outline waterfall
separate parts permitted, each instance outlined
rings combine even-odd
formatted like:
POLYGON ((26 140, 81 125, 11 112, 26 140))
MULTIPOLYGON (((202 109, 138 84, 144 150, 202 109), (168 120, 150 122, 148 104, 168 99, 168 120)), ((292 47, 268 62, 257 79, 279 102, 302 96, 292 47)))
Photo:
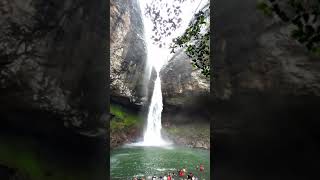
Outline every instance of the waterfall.
POLYGON ((144 139, 143 144, 148 145, 153 145, 153 146, 166 144, 166 142, 162 139, 161 134, 161 127, 162 129, 161 120, 161 116, 163 108, 162 95, 161 86, 161 82, 159 72, 157 72, 157 76, 154 84, 154 88, 152 96, 148 114, 147 119, 147 128, 144 135, 144 139))
MULTIPOLYGON (((163 47, 161 48, 157 45, 153 44, 152 36, 153 32, 153 24, 150 19, 145 16, 143 11, 145 10, 146 4, 153 0, 138 0, 139 5, 142 12, 142 18, 144 26, 145 41, 146 45, 147 53, 147 60, 145 70, 145 79, 144 81, 146 89, 147 88, 151 77, 152 68, 156 71, 156 79, 154 83, 154 88, 152 94, 151 101, 148 110, 147 122, 147 126, 144 134, 144 138, 143 142, 136 143, 133 145, 152 146, 159 146, 164 145, 169 143, 164 140, 161 135, 161 118, 163 107, 163 103, 161 85, 160 71, 163 65, 174 55, 170 53, 169 47, 163 47)), ((187 3, 181 4, 182 14, 183 20, 180 27, 173 32, 171 36, 162 39, 162 41, 169 45, 172 41, 173 38, 178 36, 182 34, 188 26, 188 24, 196 11, 194 1, 187 1, 187 3)), ((162 0, 169 4, 175 3, 174 1, 170 0, 162 0)), ((165 11, 160 11, 161 15, 165 16, 165 11)), ((148 94, 148 89, 145 90, 148 94)))
MULTIPOLYGON (((164 141, 161 135, 162 124, 161 123, 161 118, 163 107, 163 103, 161 85, 160 71, 162 66, 164 65, 170 54, 169 50, 165 48, 160 48, 156 45, 153 44, 151 37, 153 32, 152 31, 153 25, 150 19, 147 18, 143 15, 142 17, 144 26, 145 38, 147 53, 147 60, 145 70, 145 88, 149 88, 148 83, 149 85, 153 68, 156 72, 156 77, 150 103, 148 110, 146 131, 145 129, 143 142, 139 143, 140 145, 147 146, 158 146, 168 144, 168 142, 164 141)), ((140 0, 139 2, 141 11, 145 10, 145 6, 148 1, 140 0)), ((148 89, 145 90, 148 92, 148 89)))

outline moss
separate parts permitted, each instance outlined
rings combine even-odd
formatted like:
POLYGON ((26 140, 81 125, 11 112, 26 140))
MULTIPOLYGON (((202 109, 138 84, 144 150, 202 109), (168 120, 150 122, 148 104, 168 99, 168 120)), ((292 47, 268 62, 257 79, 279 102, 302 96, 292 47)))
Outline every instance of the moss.
POLYGON ((110 113, 116 116, 117 118, 124 119, 126 115, 125 111, 121 106, 112 104, 110 106, 110 113))
POLYGON ((111 104, 110 109, 110 113, 114 115, 114 117, 111 121, 110 124, 111 132, 116 131, 128 130, 131 128, 138 127, 142 127, 143 125, 143 119, 139 114, 134 112, 130 112, 129 110, 124 107, 119 105, 111 104))

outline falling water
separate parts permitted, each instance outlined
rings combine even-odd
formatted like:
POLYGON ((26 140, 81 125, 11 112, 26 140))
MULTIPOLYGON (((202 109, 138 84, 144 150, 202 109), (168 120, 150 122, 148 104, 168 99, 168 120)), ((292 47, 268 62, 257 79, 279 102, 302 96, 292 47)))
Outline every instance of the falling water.
POLYGON ((157 72, 157 76, 154 84, 154 88, 149 109, 147 120, 147 128, 144 135, 144 140, 143 144, 148 145, 162 145, 167 143, 162 139, 161 134, 161 127, 162 129, 161 120, 161 116, 163 108, 162 95, 161 86, 161 82, 159 74, 159 72, 157 72))
MULTIPOLYGON (((156 72, 156 78, 154 82, 154 86, 150 103, 148 110, 147 122, 147 126, 144 135, 144 140, 140 144, 144 146, 160 146, 169 143, 162 139, 161 132, 162 126, 161 122, 161 118, 163 107, 163 103, 161 86, 160 71, 165 62, 168 58, 169 53, 168 49, 163 48, 159 48, 158 45, 153 44, 151 37, 153 32, 152 31, 153 24, 152 24, 151 20, 147 18, 143 15, 142 19, 144 24, 145 39, 147 50, 147 59, 145 75, 146 81, 145 87, 147 88, 151 78, 152 70, 153 68, 156 72)), ((140 0, 140 6, 142 11, 145 9, 146 1, 140 0)))
MULTIPOLYGON (((143 16, 142 16, 144 27, 146 47, 147 47, 147 61, 145 71, 145 87, 148 88, 148 84, 151 78, 152 70, 153 68, 156 72, 156 79, 154 83, 154 87, 150 104, 148 111, 147 122, 147 126, 146 130, 144 134, 144 138, 143 142, 136 143, 133 145, 148 146, 160 146, 166 144, 171 144, 163 139, 161 135, 161 116, 163 108, 163 103, 161 85, 160 71, 162 67, 172 55, 169 48, 165 47, 159 48, 158 45, 153 44, 151 37, 153 33, 152 31, 153 27, 153 23, 145 16, 143 12, 146 6, 146 3, 151 2, 148 0, 138 0, 140 5, 143 16)), ((183 9, 182 16, 184 19, 181 24, 180 28, 173 32, 171 36, 163 39, 166 44, 170 44, 172 42, 172 38, 176 37, 182 34, 187 27, 196 10, 193 2, 191 1, 184 4, 181 9, 183 9)), ((175 2, 170 0, 165 0, 168 5, 175 2)), ((166 16, 164 12, 160 12, 162 16, 166 16)), ((148 90, 145 91, 148 92, 148 90)))

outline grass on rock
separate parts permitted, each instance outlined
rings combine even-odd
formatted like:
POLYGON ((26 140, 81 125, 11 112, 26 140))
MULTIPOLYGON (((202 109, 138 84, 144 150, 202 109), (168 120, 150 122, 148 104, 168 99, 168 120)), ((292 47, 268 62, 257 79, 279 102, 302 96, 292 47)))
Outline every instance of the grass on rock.
POLYGON ((137 113, 132 112, 122 106, 114 104, 111 104, 110 107, 110 113, 115 116, 111 119, 110 126, 111 132, 116 132, 129 130, 130 128, 134 128, 143 127, 143 118, 137 113))

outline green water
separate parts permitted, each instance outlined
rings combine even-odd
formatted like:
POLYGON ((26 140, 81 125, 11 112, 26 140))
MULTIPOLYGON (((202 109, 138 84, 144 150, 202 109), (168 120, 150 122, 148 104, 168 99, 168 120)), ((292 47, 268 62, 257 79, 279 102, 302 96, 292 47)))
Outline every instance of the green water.
POLYGON ((122 147, 112 151, 110 159, 111 167, 110 171, 111 175, 111 179, 116 180, 124 180, 131 179, 135 176, 142 177, 152 176, 154 175, 158 176, 167 174, 169 172, 175 172, 177 175, 177 170, 182 168, 186 168, 187 172, 191 172, 199 178, 209 180, 210 178, 210 155, 209 151, 205 150, 196 149, 181 147, 168 148, 150 147, 122 147), (200 163, 204 165, 205 170, 202 173, 196 170, 196 166, 200 164, 200 163))

